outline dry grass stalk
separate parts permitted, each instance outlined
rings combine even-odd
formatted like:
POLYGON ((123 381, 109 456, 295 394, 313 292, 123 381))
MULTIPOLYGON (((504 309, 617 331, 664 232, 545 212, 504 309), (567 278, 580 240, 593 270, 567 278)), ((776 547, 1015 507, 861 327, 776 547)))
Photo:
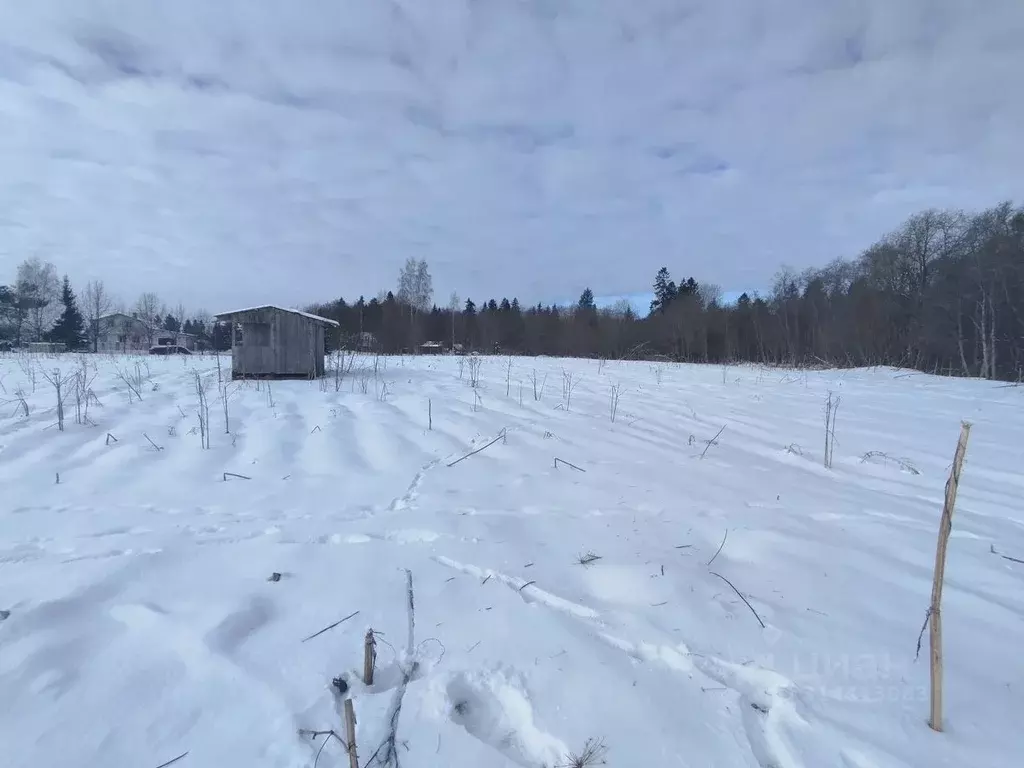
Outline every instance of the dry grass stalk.
POLYGON ((141 395, 142 381, 141 370, 138 364, 136 364, 136 370, 134 376, 126 370, 119 370, 117 374, 118 378, 128 387, 129 399, 129 404, 133 403, 133 397, 141 402, 141 395))
POLYGON ((45 380, 53 386, 56 394, 56 404, 57 422, 58 430, 64 432, 64 402, 65 388, 73 376, 63 376, 59 369, 55 369, 50 373, 43 372, 42 374, 45 380))
POLYGON ((530 377, 532 385, 534 400, 537 401, 541 401, 543 396, 544 389, 546 385, 547 375, 546 373, 543 380, 539 380, 536 369, 533 369, 530 377))
POLYGON ((210 449, 210 432, 209 409, 207 397, 207 387, 198 371, 194 373, 195 386, 198 402, 198 411, 199 429, 201 440, 201 447, 205 449, 210 449))
POLYGON ((482 359, 474 354, 468 358, 469 365, 470 385, 473 389, 480 387, 480 376, 482 364, 482 359))
POLYGON ((579 382, 579 376, 575 373, 571 371, 563 369, 562 373, 563 383, 563 406, 567 413, 571 408, 571 400, 572 394, 579 382))
POLYGON ((929 607, 931 661, 930 666, 931 689, 929 726, 934 730, 939 732, 943 731, 942 719, 942 675, 943 671, 941 605, 947 549, 951 532, 952 520, 963 463, 972 424, 963 421, 950 474, 945 487, 945 496, 939 531, 930 608, 929 607))
POLYGON ((825 437, 824 464, 825 468, 832 469, 834 448, 836 415, 841 401, 840 397, 833 397, 833 393, 829 391, 825 409, 825 437))
POLYGON ((606 765, 605 757, 607 753, 607 748, 604 744, 603 740, 597 739, 588 739, 583 750, 579 753, 570 753, 564 757, 565 762, 558 765, 554 768, 588 768, 589 766, 606 765))
POLYGON ((26 418, 30 416, 30 408, 27 402, 27 397, 23 389, 19 387, 15 392, 13 400, 5 401, 5 404, 15 403, 15 408, 12 414, 12 418, 16 417, 20 414, 26 418))
POLYGON ((907 459, 890 456, 884 452, 880 451, 869 451, 862 456, 861 463, 864 463, 874 459, 881 459, 885 462, 891 462, 897 464, 901 470, 909 472, 914 475, 919 475, 920 471, 907 459))
POLYGON ((616 384, 611 387, 610 396, 610 420, 613 424, 616 420, 621 392, 621 384, 616 384))
POLYGON ((578 556, 577 561, 578 565, 587 566, 603 558, 592 551, 589 551, 582 555, 578 556))

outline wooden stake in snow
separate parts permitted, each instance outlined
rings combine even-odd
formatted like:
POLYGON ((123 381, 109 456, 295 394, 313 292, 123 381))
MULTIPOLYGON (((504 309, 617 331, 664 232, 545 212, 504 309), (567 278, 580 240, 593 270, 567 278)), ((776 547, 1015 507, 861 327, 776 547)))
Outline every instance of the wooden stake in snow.
POLYGON ((942 631, 941 614, 941 603, 947 550, 960 477, 972 424, 963 421, 950 474, 945 487, 945 496, 939 532, 930 609, 929 607, 931 660, 930 667, 931 686, 930 717, 929 724, 932 729, 939 732, 943 731, 942 720, 942 680, 943 664, 941 638, 942 631))
POLYGON ((359 768, 357 751, 355 727, 356 723, 353 705, 351 698, 344 699, 344 714, 346 733, 347 747, 347 751, 351 768, 359 768))
POLYGON ((376 646, 374 634, 371 627, 366 633, 364 643, 364 683, 368 686, 373 684, 375 662, 376 656, 376 646))

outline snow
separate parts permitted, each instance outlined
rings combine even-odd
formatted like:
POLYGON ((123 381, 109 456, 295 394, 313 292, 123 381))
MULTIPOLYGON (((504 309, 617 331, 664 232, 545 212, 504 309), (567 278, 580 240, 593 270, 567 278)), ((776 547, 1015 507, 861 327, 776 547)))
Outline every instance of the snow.
POLYGON ((259 306, 219 313, 214 316, 218 319, 223 319, 240 314, 268 309, 295 314, 318 322, 337 327, 340 325, 337 321, 317 315, 309 313, 296 309, 286 308, 275 305, 261 305, 259 306))
MULTIPOLYGON (((76 424, 71 402, 64 433, 55 427, 54 392, 40 374, 32 392, 28 358, 0 357, 0 489, 0 610, 3 765, 157 765, 185 753, 177 768, 236 766, 312 767, 324 738, 298 734, 301 729, 344 732, 331 679, 346 676, 355 705, 360 766, 371 762, 397 710, 397 755, 404 767, 559 766, 592 739, 603 740, 607 764, 616 768, 684 766, 896 768, 1018 765, 1022 747, 1024 566, 1000 556, 1024 558, 1021 389, 881 369, 816 372, 521 358, 481 358, 481 387, 471 389, 467 363, 448 357, 360 359, 344 381, 230 384, 230 434, 225 433, 214 358, 85 358, 96 367, 90 426, 76 424), (928 729, 927 634, 919 661, 914 651, 929 600, 939 512, 961 418, 974 423, 954 521, 944 600, 946 732, 928 729), (199 448, 194 370, 210 382, 211 449, 199 448), (822 467, 824 402, 829 391, 839 398, 834 468, 822 467), (366 629, 380 632, 374 685, 360 682, 366 629), (118 373, 139 363, 143 400, 131 402, 118 373), (405 569, 413 575, 415 626, 409 628, 405 569), (563 371, 578 378, 568 409, 562 398, 563 371), (617 419, 609 419, 613 385, 622 389, 617 419), (20 387, 31 414, 14 413, 20 387)), ((339 744, 331 738, 316 765, 349 766, 339 744)), ((78 357, 36 357, 37 368, 74 370, 78 357)))

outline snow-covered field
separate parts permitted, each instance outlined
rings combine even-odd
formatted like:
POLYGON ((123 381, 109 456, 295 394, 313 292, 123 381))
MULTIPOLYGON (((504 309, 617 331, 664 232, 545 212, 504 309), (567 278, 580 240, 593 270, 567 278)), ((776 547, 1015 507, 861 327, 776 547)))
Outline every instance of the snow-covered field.
MULTIPOLYGON (((323 741, 299 729, 344 731, 331 679, 346 676, 354 696, 360 765, 381 765, 390 722, 397 722, 396 755, 404 768, 475 768, 563 766, 593 738, 613 768, 736 766, 787 768, 1019 765, 1024 744, 1018 722, 1024 707, 1024 566, 1000 555, 1024 557, 1024 391, 976 381, 948 380, 884 369, 816 372, 542 359, 483 358, 479 389, 471 388, 469 364, 450 358, 423 358, 360 360, 344 381, 231 384, 226 434, 214 358, 87 358, 96 368, 87 424, 76 424, 73 391, 67 395, 65 432, 57 430, 54 390, 39 372, 33 393, 26 360, 0 357, 0 610, 0 741, 3 766, 156 766, 184 754, 177 767, 312 766, 323 741), (939 512, 961 418, 974 422, 950 546, 944 606, 946 733, 929 730, 927 642, 915 663, 916 644, 929 600, 939 512), (824 406, 829 390, 840 399, 833 470, 822 467, 824 406), (208 381, 212 445, 200 447, 194 370, 208 381), (375 684, 361 683, 364 634, 380 632, 375 684), (415 628, 410 649, 405 569, 413 578, 415 628), (144 381, 137 401, 117 373, 136 374, 144 381), (568 407, 563 397, 563 374, 577 379, 568 407), (611 388, 622 386, 617 418, 611 421, 611 388), (452 467, 451 462, 501 435, 505 437, 452 467)), ((350 764, 333 738, 318 757, 323 768, 350 764)), ((75 370, 78 357, 34 359, 38 371, 75 370)))

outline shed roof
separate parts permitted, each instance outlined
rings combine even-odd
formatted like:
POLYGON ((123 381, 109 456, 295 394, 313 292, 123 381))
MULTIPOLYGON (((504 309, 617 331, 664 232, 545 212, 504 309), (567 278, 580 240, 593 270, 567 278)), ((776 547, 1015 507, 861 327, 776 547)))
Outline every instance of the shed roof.
POLYGON ((214 316, 217 319, 227 319, 234 316, 255 311, 267 310, 271 310, 289 313, 299 315, 313 321, 332 326, 338 327, 339 323, 334 320, 295 309, 285 308, 270 304, 219 313, 214 316))

